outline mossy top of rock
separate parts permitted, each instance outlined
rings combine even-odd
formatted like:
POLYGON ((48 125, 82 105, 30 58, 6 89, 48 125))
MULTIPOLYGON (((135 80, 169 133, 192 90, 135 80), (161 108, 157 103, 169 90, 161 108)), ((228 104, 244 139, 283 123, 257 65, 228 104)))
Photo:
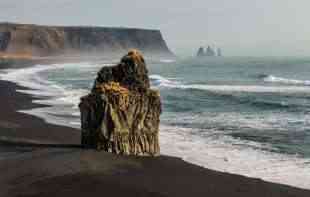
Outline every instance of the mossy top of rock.
POLYGON ((161 110, 161 104, 159 92, 151 89, 146 66, 145 61, 141 53, 136 50, 131 50, 123 57, 118 65, 114 66, 105 66, 99 71, 92 90, 90 94, 82 98, 79 106, 81 111, 82 136, 81 141, 83 147, 88 147, 124 155, 143 155, 156 156, 160 154, 159 139, 158 135, 161 110))
POLYGON ((150 88, 150 82, 148 76, 148 71, 146 67, 144 58, 140 52, 136 50, 130 50, 128 54, 123 57, 118 65, 111 67, 107 66, 102 68, 99 72, 95 82, 93 90, 98 86, 98 84, 113 82, 116 82, 120 84, 120 86, 127 88, 130 90, 136 90, 143 91, 146 89, 150 88))

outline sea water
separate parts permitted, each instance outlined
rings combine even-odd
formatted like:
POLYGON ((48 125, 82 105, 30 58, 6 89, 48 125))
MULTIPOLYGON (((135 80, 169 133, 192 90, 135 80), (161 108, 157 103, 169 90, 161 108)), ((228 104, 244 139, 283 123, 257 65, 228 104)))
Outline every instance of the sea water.
MULTIPOLYGON (((230 57, 232 58, 206 58, 198 59, 190 58, 186 60, 149 62, 148 65, 152 88, 160 90, 163 106, 163 113, 161 117, 160 136, 160 144, 162 154, 177 156, 189 162, 220 171, 241 174, 247 176, 261 178, 265 180, 310 189, 310 58, 245 58, 230 57)), ((79 128, 80 124, 78 105, 80 97, 87 94, 91 88, 97 72, 103 66, 110 66, 114 63, 101 61, 47 65, 39 65, 21 70, 8 70, 0 75, 2 79, 18 82, 22 85, 35 89, 22 91, 37 96, 35 102, 52 105, 50 107, 32 110, 24 112, 40 116, 49 122, 79 128)))

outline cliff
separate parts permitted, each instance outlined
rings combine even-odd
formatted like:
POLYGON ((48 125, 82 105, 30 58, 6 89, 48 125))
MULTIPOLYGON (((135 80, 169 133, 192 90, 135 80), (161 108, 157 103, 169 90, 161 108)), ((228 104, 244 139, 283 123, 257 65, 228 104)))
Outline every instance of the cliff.
POLYGON ((50 26, 45 26, 21 24, 0 23, 0 52, 12 54, 25 54, 33 56, 55 56, 60 55, 64 56, 81 55, 94 55, 107 56, 123 54, 133 47, 141 51, 148 56, 152 56, 173 57, 175 55, 170 51, 159 30, 152 30, 128 28, 91 27, 72 27, 50 26))
POLYGON ((161 103, 158 91, 150 89, 150 83, 146 66, 144 59, 140 53, 135 50, 128 52, 128 55, 124 56, 119 64, 111 67, 104 67, 99 71, 92 90, 90 94, 82 98, 79 106, 81 112, 82 138, 81 142, 83 147, 88 148, 94 148, 118 154, 129 155, 148 155, 155 156, 160 154, 158 134, 159 130, 159 117, 161 113, 161 103))

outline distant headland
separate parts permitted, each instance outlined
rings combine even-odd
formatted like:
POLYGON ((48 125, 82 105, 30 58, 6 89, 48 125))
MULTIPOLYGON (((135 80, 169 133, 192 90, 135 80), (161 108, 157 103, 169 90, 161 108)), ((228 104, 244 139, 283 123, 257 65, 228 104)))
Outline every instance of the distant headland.
POLYGON ((97 55, 110 57, 113 56, 118 56, 131 48, 135 48, 143 52, 145 56, 171 57, 175 57, 175 56, 168 47, 160 31, 158 30, 140 29, 134 28, 100 27, 65 26, 46 26, 27 24, 0 23, 0 55, 24 57, 64 56, 87 55, 97 55))

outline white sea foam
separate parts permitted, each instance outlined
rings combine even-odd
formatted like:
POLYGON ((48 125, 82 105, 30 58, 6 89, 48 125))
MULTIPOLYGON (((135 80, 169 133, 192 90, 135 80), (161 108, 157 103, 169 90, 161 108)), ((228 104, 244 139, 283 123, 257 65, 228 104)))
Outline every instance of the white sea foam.
POLYGON ((4 70, 0 75, 0 79, 14 82, 19 85, 30 88, 32 89, 27 90, 16 90, 28 94, 35 95, 34 103, 50 105, 50 107, 44 108, 39 108, 28 110, 21 111, 21 112, 29 114, 38 116, 44 118, 48 122, 58 124, 66 125, 68 123, 62 118, 56 115, 68 116, 68 118, 73 118, 69 116, 75 116, 79 115, 78 106, 79 101, 81 96, 88 94, 88 90, 82 89, 72 89, 61 85, 55 82, 48 81, 40 76, 41 72, 49 70, 54 70, 66 68, 93 69, 94 67, 98 69, 98 65, 91 64, 87 63, 75 63, 73 64, 64 64, 42 65, 37 65, 32 67, 21 69, 12 69, 4 70))
MULTIPOLYGON (((80 96, 84 95, 89 91, 84 89, 73 89, 65 87, 58 83, 49 81, 41 77, 40 73, 47 70, 55 70, 73 67, 71 68, 86 69, 97 68, 98 70, 98 65, 94 64, 86 63, 74 63, 70 64, 68 63, 66 64, 40 65, 22 69, 8 69, 3 71, 3 73, 0 73, 0 79, 14 82, 22 86, 32 88, 29 90, 18 90, 18 91, 38 96, 39 97, 51 97, 46 100, 41 100, 39 99, 35 101, 40 103, 47 104, 58 104, 62 103, 74 105, 76 106, 79 101, 80 96)), ((72 78, 68 80, 78 80, 78 78, 72 78)), ((108 66, 111 64, 106 64, 104 65, 108 66)))
POLYGON ((310 93, 310 87, 304 86, 273 86, 251 85, 219 85, 197 84, 191 84, 187 85, 177 81, 173 81, 159 75, 151 75, 150 78, 154 80, 154 86, 169 88, 185 89, 189 89, 202 90, 216 92, 242 92, 263 93, 284 93, 288 94, 301 93, 310 93))
MULTIPOLYGON (((163 154, 181 157, 185 160, 211 169, 254 177, 261 178, 265 180, 310 189, 310 160, 292 156, 264 151, 261 149, 268 149, 263 144, 233 138, 211 128, 206 132, 202 133, 197 129, 177 127, 161 125, 160 140, 161 149, 163 154)), ((73 66, 88 69, 92 66, 84 65, 70 65, 55 65, 47 66, 39 65, 34 67, 21 70, 8 70, 4 73, 0 74, 1 79, 12 81, 24 86, 34 88, 34 90, 23 91, 40 96, 50 96, 47 100, 38 100, 34 102, 49 104, 53 104, 50 108, 40 108, 25 112, 44 118, 47 122, 64 125, 79 128, 81 124, 76 117, 79 113, 76 107, 80 97, 88 92, 87 90, 72 90, 55 83, 47 81, 39 76, 39 73, 47 69, 60 69, 67 66, 73 66), (57 116, 58 115, 69 115, 66 118, 57 116), (69 105, 67 108, 63 105, 69 105)), ((250 86, 216 85, 185 85, 175 79, 169 78, 165 78, 159 75, 151 75, 152 85, 158 87, 188 89, 199 89, 211 91, 246 91, 263 92, 270 91, 279 92, 279 87, 250 86)), ((264 127, 269 128, 272 123, 248 119, 243 119, 235 114, 221 114, 221 116, 214 116, 210 115, 210 122, 217 123, 224 120, 231 120, 228 124, 232 126, 241 124, 240 121, 245 126, 256 128, 264 127)), ((309 88, 305 87, 296 91, 309 91, 309 88)), ((289 87, 283 87, 282 91, 287 91, 289 87)), ((296 92, 295 87, 290 90, 296 92)), ((194 116, 190 118, 195 119, 199 117, 194 116)))
POLYGON ((300 85, 310 86, 310 80, 303 80, 291 79, 278 77, 271 75, 269 75, 265 77, 262 79, 266 82, 279 83, 285 84, 300 85))
POLYGON ((150 75, 151 82, 153 86, 157 86, 170 87, 179 87, 177 86, 181 84, 180 83, 176 81, 173 81, 170 79, 165 78, 159 75, 150 75))
POLYGON ((11 81, 23 86, 27 87, 31 87, 33 91, 24 91, 35 95, 50 96, 54 95, 55 88, 51 89, 52 90, 48 91, 45 90, 50 89, 50 85, 51 85, 49 82, 44 80, 37 75, 37 73, 41 72, 49 68, 38 65, 31 68, 21 69, 11 69, 5 70, 1 75, 0 73, 0 78, 3 80, 11 81))
POLYGON ((168 59, 160 59, 160 62, 165 63, 171 63, 176 62, 176 60, 168 59))
POLYGON ((301 93, 310 92, 310 88, 306 87, 292 86, 283 87, 275 86, 266 86, 248 85, 244 86, 240 85, 204 85, 195 84, 191 85, 183 85, 176 88, 187 89, 194 89, 211 91, 216 92, 242 92, 263 93, 301 93))
POLYGON ((291 156, 279 154, 261 150, 253 149, 252 146, 244 146, 244 142, 239 141, 228 136, 223 136, 215 140, 211 137, 198 135, 194 135, 191 133, 199 133, 199 131, 193 132, 192 129, 173 127, 161 125, 160 140, 161 149, 164 154, 172 155, 180 157, 189 162, 197 164, 210 169, 253 177, 261 178, 267 181, 278 183, 286 184, 302 188, 310 189, 310 159, 303 159, 296 156, 291 156))
POLYGON ((228 131, 223 133, 229 133, 232 131, 228 128, 235 130, 243 129, 263 131, 273 130, 278 132, 283 131, 287 131, 290 123, 298 122, 302 119, 304 119, 302 125, 300 122, 297 128, 291 129, 295 132, 303 131, 310 127, 310 114, 298 114, 300 115, 292 114, 281 113, 273 114, 259 114, 247 113, 243 114, 239 112, 220 112, 222 113, 214 112, 204 112, 199 114, 185 113, 178 113, 177 116, 173 116, 169 117, 169 123, 179 123, 190 124, 203 125, 198 127, 209 128, 217 128, 221 127, 225 124, 224 130, 228 131))

